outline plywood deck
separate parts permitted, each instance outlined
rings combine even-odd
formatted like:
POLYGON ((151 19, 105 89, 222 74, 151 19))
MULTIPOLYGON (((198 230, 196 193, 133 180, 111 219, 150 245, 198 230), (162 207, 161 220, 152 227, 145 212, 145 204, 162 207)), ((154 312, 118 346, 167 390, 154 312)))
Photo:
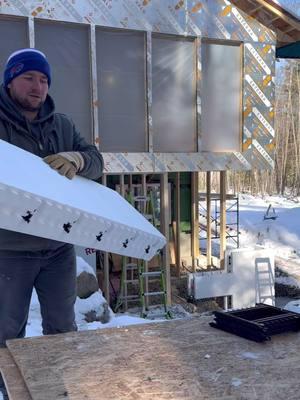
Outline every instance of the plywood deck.
POLYGON ((10 353, 7 349, 0 349, 0 371, 4 381, 10 400, 32 400, 32 399, 25 384, 22 376, 10 353))
POLYGON ((88 400, 152 400, 156 399, 179 400, 232 400, 236 399, 261 400, 300 400, 300 333, 292 333, 274 336, 270 342, 259 344, 209 327, 210 317, 200 317, 187 320, 172 321, 163 323, 66 334, 37 338, 8 341, 8 347, 23 375, 33 400, 54 400, 59 399, 88 400))

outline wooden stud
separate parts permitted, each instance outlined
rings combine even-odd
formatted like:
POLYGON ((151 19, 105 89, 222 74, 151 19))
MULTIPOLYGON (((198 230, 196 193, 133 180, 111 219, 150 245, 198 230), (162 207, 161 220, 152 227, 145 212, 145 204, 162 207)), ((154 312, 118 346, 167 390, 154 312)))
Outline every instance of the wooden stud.
POLYGON ((199 226, 198 197, 198 172, 192 172, 191 198, 191 215, 192 249, 192 258, 193 270, 195 273, 197 265, 197 261, 199 257, 199 226))
POLYGON ((261 5, 254 7, 248 10, 250 11, 247 11, 247 14, 251 15, 249 16, 254 16, 252 15, 263 8, 263 6, 261 5))
MULTIPOLYGON (((147 189, 146 178, 146 174, 142 174, 142 183, 141 181, 142 189, 142 196, 147 197, 147 189)), ((143 204, 142 202, 142 207, 141 209, 143 213, 146 213, 146 202, 144 202, 143 204)))
POLYGON ((207 241, 206 239, 207 245, 206 243, 207 261, 207 266, 211 266, 212 264, 212 252, 211 250, 212 246, 212 242, 211 221, 211 172, 207 170, 206 175, 206 225, 206 233, 207 241))
POLYGON ((153 115, 152 106, 152 90, 153 92, 152 85, 152 32, 147 30, 146 37, 146 90, 147 96, 146 100, 147 118, 147 128, 146 130, 148 134, 148 150, 151 154, 153 151, 153 130, 152 113, 153 115))
POLYGON ((244 73, 245 53, 245 49, 244 44, 240 44, 240 89, 239 110, 239 151, 242 152, 243 150, 243 141, 244 119, 243 104, 244 98, 243 94, 244 90, 244 73))
POLYGON ((163 255, 162 260, 165 273, 166 286, 167 298, 167 305, 171 305, 171 291, 170 268, 169 243, 169 205, 168 182, 168 173, 163 173, 160 177, 160 200, 161 232, 166 236, 167 243, 163 250, 163 255))
POLYGON ((99 116, 98 111, 99 104, 98 94, 97 75, 97 71, 96 48, 96 29, 94 24, 90 24, 90 57, 91 63, 92 93, 92 112, 93 140, 95 145, 99 150, 100 146, 99 125, 99 116))
POLYGON ((281 21, 281 18, 279 16, 275 16, 275 17, 269 19, 267 23, 268 25, 269 28, 274 22, 281 21))
POLYGON ((296 30, 293 26, 289 26, 283 30, 281 31, 285 34, 287 34, 292 31, 296 30))
MULTIPOLYGON (((103 292, 104 296, 108 303, 109 305, 110 300, 110 296, 109 277, 109 263, 108 252, 104 252, 104 273, 103 288, 103 292)), ((102 185, 107 186, 107 175, 105 174, 103 174, 102 179, 102 185)))
POLYGON ((30 16, 28 19, 28 36, 29 46, 30 48, 34 48, 35 46, 35 30, 34 21, 34 17, 30 16))
POLYGON ((125 195, 125 178, 124 174, 121 174, 120 177, 120 194, 124 199, 125 195))
MULTIPOLYGON (((125 281, 127 278, 127 265, 126 267, 127 261, 127 257, 123 256, 122 255, 121 262, 121 266, 122 272, 121 270, 120 286, 122 295, 124 296, 124 310, 127 310, 128 308, 127 295, 127 285, 125 282, 124 287, 124 292, 122 293, 122 279, 123 273, 125 277, 125 281)), ((120 190, 120 194, 124 199, 125 195, 125 179, 124 174, 120 174, 119 179, 120 179, 119 182, 120 187, 119 192, 120 190)))
POLYGON ((202 65, 201 66, 202 61, 201 56, 201 38, 197 36, 196 41, 196 116, 197 114, 196 120, 197 142, 197 151, 201 151, 201 79, 202 75, 201 71, 202 65))
POLYGON ((133 184, 133 179, 131 178, 133 178, 132 174, 129 174, 129 178, 128 189, 128 194, 132 195, 133 197, 134 193, 133 184))
POLYGON ((220 262, 221 268, 224 268, 225 264, 225 260, 226 240, 226 171, 220 171, 220 262))
POLYGON ((175 241, 176 267, 176 273, 177 277, 180 277, 181 263, 181 242, 180 235, 181 231, 180 226, 180 220, 181 222, 180 213, 181 208, 180 199, 180 172, 176 172, 176 180, 175 195, 176 215, 175 234, 174 243, 175 241))
MULTIPOLYGON (((142 196, 147 197, 147 191, 146 174, 142 174, 142 196)), ((145 278, 145 292, 149 293, 149 280, 147 275, 145 278)), ((142 203, 142 205, 141 209, 143 213, 146 213, 147 212, 146 207, 146 201, 142 203)), ((144 261, 144 268, 145 272, 148 272, 149 268, 148 263, 147 261, 144 261)), ((149 297, 147 296, 145 296, 145 302, 146 310, 149 306, 149 297)))

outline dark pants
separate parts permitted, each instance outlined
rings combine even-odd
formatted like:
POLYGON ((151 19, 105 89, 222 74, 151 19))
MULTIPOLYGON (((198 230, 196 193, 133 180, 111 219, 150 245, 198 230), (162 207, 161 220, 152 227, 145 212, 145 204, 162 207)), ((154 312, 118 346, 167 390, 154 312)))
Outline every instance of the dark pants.
POLYGON ((0 251, 0 347, 2 347, 7 339, 18 338, 24 338, 33 286, 36 289, 41 308, 43 334, 50 334, 61 333, 77 330, 75 319, 74 306, 76 298, 76 261, 75 252, 73 246, 67 244, 54 251, 24 252, 0 251))

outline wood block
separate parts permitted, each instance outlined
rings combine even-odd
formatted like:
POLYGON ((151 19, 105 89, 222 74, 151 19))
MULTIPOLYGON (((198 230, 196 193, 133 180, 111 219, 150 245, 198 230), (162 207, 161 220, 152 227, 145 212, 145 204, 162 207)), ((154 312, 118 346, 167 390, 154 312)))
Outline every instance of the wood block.
POLYGON ((0 349, 0 371, 2 375, 10 400, 32 400, 32 399, 25 384, 24 380, 19 370, 10 353, 8 349, 0 349))

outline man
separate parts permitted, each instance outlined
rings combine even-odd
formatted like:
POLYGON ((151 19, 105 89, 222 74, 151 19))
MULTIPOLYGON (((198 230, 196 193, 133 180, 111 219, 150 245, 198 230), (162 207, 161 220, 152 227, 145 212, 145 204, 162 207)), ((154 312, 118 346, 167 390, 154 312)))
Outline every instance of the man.
MULTIPOLYGON (((80 136, 71 120, 66 115, 55 113, 54 100, 47 94, 51 81, 50 67, 46 57, 42 52, 32 49, 23 49, 13 53, 7 60, 4 73, 4 81, 0 89, 0 139, 4 140, 41 157, 51 167, 70 180, 77 174, 94 180, 102 176, 103 160, 95 146, 89 145, 80 136)), ((40 301, 42 318, 43 334, 52 334, 76 330, 74 307, 76 296, 76 261, 74 249, 72 245, 52 240, 0 229, 0 347, 5 345, 7 339, 24 337, 32 291, 35 286, 40 301)))

